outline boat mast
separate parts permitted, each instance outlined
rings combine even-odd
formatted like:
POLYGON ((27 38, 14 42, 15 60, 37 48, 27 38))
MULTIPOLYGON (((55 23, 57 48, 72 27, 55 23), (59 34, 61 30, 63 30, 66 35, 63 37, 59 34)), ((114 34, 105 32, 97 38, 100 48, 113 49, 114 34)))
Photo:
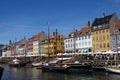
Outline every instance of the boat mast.
POLYGON ((76 51, 76 34, 75 25, 73 31, 74 34, 73 34, 74 46, 74 50, 73 50, 75 55, 76 51))
POLYGON ((48 22, 47 21, 48 31, 48 59, 50 56, 50 50, 49 52, 50 44, 50 27, 48 22))
POLYGON ((56 48, 55 53, 56 55, 58 51, 57 44, 58 36, 58 32, 56 28, 56 48))

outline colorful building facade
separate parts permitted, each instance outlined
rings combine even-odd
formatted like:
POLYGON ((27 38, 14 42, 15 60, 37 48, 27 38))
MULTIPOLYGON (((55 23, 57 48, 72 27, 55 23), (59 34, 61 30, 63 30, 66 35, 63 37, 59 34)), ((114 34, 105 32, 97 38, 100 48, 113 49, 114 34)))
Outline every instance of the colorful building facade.
POLYGON ((57 34, 53 33, 53 36, 50 36, 44 40, 42 44, 44 45, 44 53, 50 55, 55 55, 59 53, 64 53, 64 36, 57 34))
POLYGON ((111 43, 110 36, 111 32, 110 29, 116 21, 120 21, 119 20, 115 13, 113 13, 113 14, 105 16, 105 14, 102 14, 104 15, 100 18, 95 18, 95 20, 93 21, 91 29, 92 39, 93 52, 105 52, 111 50, 111 43))

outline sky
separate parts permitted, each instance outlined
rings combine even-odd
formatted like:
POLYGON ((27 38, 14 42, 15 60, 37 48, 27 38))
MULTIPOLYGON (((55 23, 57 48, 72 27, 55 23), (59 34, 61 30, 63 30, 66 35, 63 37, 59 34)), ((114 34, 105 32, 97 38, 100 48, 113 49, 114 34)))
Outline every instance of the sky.
POLYGON ((0 0, 0 44, 9 44, 9 40, 16 41, 18 41, 25 37, 28 39, 42 31, 44 31, 47 35, 48 33, 48 27, 47 23, 49 23, 50 29, 50 34, 52 35, 53 32, 57 29, 58 29, 58 33, 62 35, 67 35, 75 29, 73 28, 80 30, 81 28, 86 26, 87 21, 90 21, 91 25, 95 18, 98 18, 102 16, 102 13, 105 13, 105 15, 109 15, 114 13, 115 11, 117 15, 120 20, 120 0, 0 0))

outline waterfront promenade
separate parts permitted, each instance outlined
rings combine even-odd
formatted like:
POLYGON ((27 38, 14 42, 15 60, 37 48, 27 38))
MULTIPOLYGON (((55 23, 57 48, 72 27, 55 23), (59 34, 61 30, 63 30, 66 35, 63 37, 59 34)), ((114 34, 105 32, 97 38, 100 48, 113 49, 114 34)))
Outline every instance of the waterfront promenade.
MULTIPOLYGON (((71 57, 74 59, 72 60, 77 60, 81 63, 87 63, 87 62, 91 63, 93 69, 103 69, 108 66, 114 65, 115 64, 119 64, 120 62, 120 58, 119 60, 120 56, 118 53, 117 56, 117 60, 114 59, 115 55, 113 54, 97 54, 93 55, 87 54, 84 54, 80 55, 71 55, 73 56, 69 55, 70 56, 66 55, 68 56, 63 55, 59 56, 49 57, 49 59, 56 58, 61 58, 66 57, 64 58, 71 57)), ((35 56, 33 57, 19 57, 17 58, 21 60, 25 60, 30 63, 31 63, 36 59, 40 61, 43 61, 48 60, 48 57, 35 56)), ((14 57, 4 57, 0 59, 0 63, 6 63, 6 64, 10 61, 14 59, 14 57)))

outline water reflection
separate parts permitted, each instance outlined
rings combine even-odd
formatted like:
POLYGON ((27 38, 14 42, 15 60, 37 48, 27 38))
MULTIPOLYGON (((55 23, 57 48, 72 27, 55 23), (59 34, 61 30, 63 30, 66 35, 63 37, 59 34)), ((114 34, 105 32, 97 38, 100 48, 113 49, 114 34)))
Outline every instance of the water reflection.
POLYGON ((108 73, 106 73, 106 76, 108 80, 120 80, 120 74, 108 73))
POLYGON ((2 80, 120 80, 120 75, 107 73, 103 71, 96 71, 89 73, 85 74, 87 73, 85 71, 84 73, 79 71, 77 72, 62 73, 52 72, 43 72, 40 70, 38 70, 34 68, 24 68, 26 67, 20 68, 16 68, 10 67, 6 65, 3 65, 5 69, 3 73, 2 80))

